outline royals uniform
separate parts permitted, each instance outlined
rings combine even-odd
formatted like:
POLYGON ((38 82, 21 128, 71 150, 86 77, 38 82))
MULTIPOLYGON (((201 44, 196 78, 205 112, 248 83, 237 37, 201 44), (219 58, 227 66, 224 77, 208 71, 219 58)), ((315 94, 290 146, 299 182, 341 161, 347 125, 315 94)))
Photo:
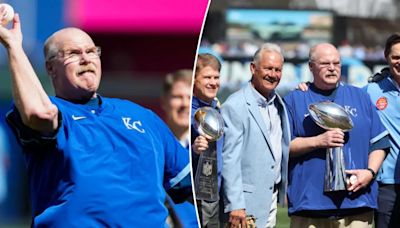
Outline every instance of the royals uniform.
MULTIPOLYGON (((326 92, 318 90, 312 84, 307 92, 296 90, 288 94, 285 99, 289 113, 289 118, 291 125, 292 140, 297 137, 309 137, 318 135, 326 131, 316 125, 309 114, 308 105, 315 102, 330 100, 342 106, 350 116, 354 124, 354 128, 345 134, 345 144, 343 148, 346 169, 364 169, 368 168, 368 155, 371 150, 370 146, 386 136, 387 132, 383 126, 367 93, 358 88, 339 83, 337 89, 331 94, 323 94, 326 92)), ((303 211, 336 210, 335 216, 347 210, 339 210, 337 209, 366 208, 377 208, 377 183, 374 181, 365 188, 361 189, 357 193, 347 192, 345 194, 335 193, 324 194, 325 152, 326 149, 319 149, 297 157, 291 157, 289 163, 289 180, 288 191, 289 215, 298 214, 303 211)), ((379 149, 388 148, 387 144, 380 146, 372 149, 379 149)))
POLYGON ((184 178, 189 178, 190 169, 188 152, 178 142, 165 124, 152 112, 128 101, 99 97, 100 105, 93 106, 77 104, 55 97, 50 97, 51 101, 59 108, 59 128, 54 136, 46 137, 24 126, 15 106, 7 115, 8 122, 14 131, 23 149, 30 180, 30 185, 32 202, 33 226, 58 227, 166 227, 165 222, 168 212, 164 205, 165 199, 165 189, 178 186, 184 178))
MULTIPOLYGON (((199 224, 198 220, 197 219, 196 209, 193 202, 193 192, 191 191, 190 190, 191 196, 182 203, 176 203, 174 207, 173 207, 181 223, 184 228, 198 228, 199 224)), ((186 148, 188 153, 189 153, 189 140, 190 142, 189 135, 182 140, 180 142, 181 145, 186 148)))

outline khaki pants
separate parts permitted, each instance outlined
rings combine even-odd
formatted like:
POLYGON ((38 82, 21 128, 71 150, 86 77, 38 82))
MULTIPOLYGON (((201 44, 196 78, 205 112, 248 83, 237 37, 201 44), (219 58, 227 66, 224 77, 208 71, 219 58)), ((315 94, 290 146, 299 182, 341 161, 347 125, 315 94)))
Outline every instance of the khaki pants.
POLYGON ((314 218, 303 217, 299 216, 291 216, 291 222, 290 227, 293 228, 372 228, 373 220, 373 211, 369 211, 371 212, 367 212, 355 215, 345 217, 341 219, 314 218))

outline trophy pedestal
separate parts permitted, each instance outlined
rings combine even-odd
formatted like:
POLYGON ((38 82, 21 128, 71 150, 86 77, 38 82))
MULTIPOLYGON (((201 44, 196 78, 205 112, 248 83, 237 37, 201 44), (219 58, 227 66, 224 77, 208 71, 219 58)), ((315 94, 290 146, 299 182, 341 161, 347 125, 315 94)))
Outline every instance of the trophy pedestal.
POLYGON ((209 142, 209 148, 201 154, 199 160, 196 172, 195 181, 195 192, 197 200, 216 201, 219 199, 218 188, 217 160, 216 147, 216 141, 212 142, 209 142))
POLYGON ((346 185, 346 179, 345 166, 343 154, 343 151, 341 147, 336 147, 338 148, 330 148, 326 150, 326 167, 324 185, 324 192, 343 191, 347 190, 346 185))

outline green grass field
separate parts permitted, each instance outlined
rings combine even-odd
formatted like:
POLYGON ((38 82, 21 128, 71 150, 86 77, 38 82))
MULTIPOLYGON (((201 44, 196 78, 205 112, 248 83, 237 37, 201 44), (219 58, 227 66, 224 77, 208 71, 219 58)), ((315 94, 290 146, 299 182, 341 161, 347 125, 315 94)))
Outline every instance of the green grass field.
POLYGON ((290 224, 290 220, 287 213, 287 209, 286 207, 284 208, 278 207, 277 219, 277 223, 276 228, 289 228, 290 224))

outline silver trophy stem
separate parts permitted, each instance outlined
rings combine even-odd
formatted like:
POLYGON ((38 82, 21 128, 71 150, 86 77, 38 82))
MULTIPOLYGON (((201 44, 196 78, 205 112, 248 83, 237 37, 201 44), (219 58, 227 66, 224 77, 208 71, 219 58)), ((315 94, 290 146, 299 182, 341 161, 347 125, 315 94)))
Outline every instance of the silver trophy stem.
POLYGON ((335 148, 330 148, 326 150, 326 171, 325 176, 324 191, 326 192, 339 191, 346 190, 346 179, 345 166, 343 152, 342 147, 337 147, 335 148))

